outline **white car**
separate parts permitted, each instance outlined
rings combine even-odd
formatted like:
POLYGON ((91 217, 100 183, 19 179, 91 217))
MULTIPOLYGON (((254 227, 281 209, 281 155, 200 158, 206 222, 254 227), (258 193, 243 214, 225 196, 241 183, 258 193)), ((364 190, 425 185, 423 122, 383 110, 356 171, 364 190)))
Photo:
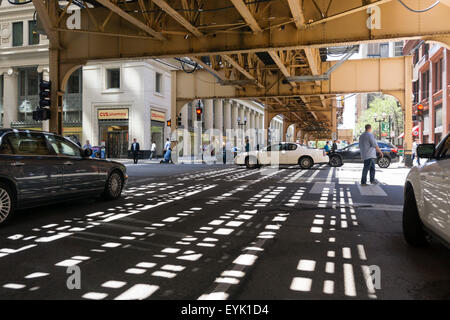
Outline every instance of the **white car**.
POLYGON ((249 169, 258 167, 264 165, 298 165, 303 169, 308 169, 317 164, 329 163, 329 157, 326 155, 324 150, 312 149, 293 143, 279 143, 265 148, 259 151, 245 152, 238 155, 235 159, 235 164, 240 165, 244 165, 249 169))
POLYGON ((421 166, 414 167, 410 172, 406 179, 403 215, 403 233, 405 238, 408 243, 415 246, 419 246, 427 244, 430 235, 442 242, 448 247, 450 247, 450 134, 441 141, 437 147, 433 144, 423 144, 418 146, 417 151, 419 157, 429 159, 426 163, 421 166))

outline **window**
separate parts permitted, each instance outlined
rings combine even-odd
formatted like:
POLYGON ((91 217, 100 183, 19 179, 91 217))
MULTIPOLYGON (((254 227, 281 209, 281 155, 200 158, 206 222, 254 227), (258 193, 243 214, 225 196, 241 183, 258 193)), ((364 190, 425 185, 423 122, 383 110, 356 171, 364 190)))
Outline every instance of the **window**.
POLYGON ((39 94, 39 75, 36 69, 29 69, 27 73, 27 91, 26 91, 28 96, 37 95, 39 94))
POLYGON ((275 151, 280 151, 281 147, 281 145, 280 144, 276 144, 276 145, 269 146, 267 149, 268 152, 275 151))
POLYGON ((69 77, 67 85, 67 93, 72 94, 80 93, 80 87, 81 73, 81 69, 80 69, 76 71, 69 77))
POLYGON ((419 102, 419 81, 414 81, 413 84, 413 89, 414 101, 413 101, 415 104, 419 102))
POLYGON ((381 44, 380 45, 380 56, 383 58, 389 57, 390 56, 389 51, 389 44, 387 43, 383 43, 381 44))
POLYGON ((157 72, 156 71, 155 80, 155 92, 160 93, 162 93, 162 74, 157 72))
POLYGON ((422 100, 427 99, 429 96, 429 70, 428 70, 422 73, 422 100))
POLYGON ((396 57, 399 56, 403 56, 403 41, 398 41, 400 42, 395 42, 394 45, 394 54, 396 57))
POLYGON ((119 68, 116 68, 112 69, 107 69, 107 73, 106 86, 107 89, 120 89, 120 70, 119 68))
POLYGON ((293 144, 288 144, 286 149, 288 150, 286 151, 293 151, 297 150, 297 145, 293 144))
POLYGON ((435 128, 441 127, 443 123, 442 120, 442 106, 441 104, 435 107, 435 128))
POLYGON ((450 159, 450 136, 448 136, 446 140, 439 146, 437 147, 441 149, 438 152, 438 159, 450 159))
POLYGON ((13 46, 22 46, 23 44, 23 22, 16 22, 12 24, 13 33, 13 37, 12 42, 13 40, 13 46))
POLYGON ((56 154, 62 156, 81 157, 81 153, 79 148, 71 142, 65 139, 56 136, 50 135, 46 135, 47 138, 50 144, 53 148, 55 150, 56 154))
POLYGON ((359 145, 359 143, 355 143, 357 144, 354 144, 348 147, 348 150, 352 152, 355 152, 360 150, 359 145))
POLYGON ((429 132, 430 128, 430 124, 429 113, 427 110, 425 113, 424 111, 424 117, 423 121, 424 127, 424 132, 429 132))
POLYGON ((442 68, 442 64, 443 60, 441 58, 438 62, 434 63, 434 92, 438 92, 438 91, 442 90, 442 84, 443 76, 442 72, 443 72, 442 68))
POLYGON ((40 40, 40 37, 37 31, 37 25, 36 21, 29 21, 28 24, 28 44, 31 45, 35 45, 39 44, 40 40))
POLYGON ((23 132, 19 133, 15 133, 9 134, 3 137, 2 142, 2 147, 4 143, 9 144, 9 149, 5 149, 13 154, 31 156, 47 155, 51 155, 50 149, 48 148, 46 140, 42 134, 34 133, 26 133, 23 132))
POLYGON ((7 136, 2 139, 2 142, 0 146, 0 155, 9 155, 13 154, 13 151, 8 139, 7 136))

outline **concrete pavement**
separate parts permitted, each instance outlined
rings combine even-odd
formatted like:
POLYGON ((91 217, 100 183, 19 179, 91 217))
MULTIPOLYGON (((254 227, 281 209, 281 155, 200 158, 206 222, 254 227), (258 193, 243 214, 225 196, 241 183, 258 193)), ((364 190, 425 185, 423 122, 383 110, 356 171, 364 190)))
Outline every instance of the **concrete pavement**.
POLYGON ((21 212, 6 226, 0 228, 0 298, 17 299, 302 299, 450 299, 450 262, 448 250, 436 242, 423 249, 410 248, 403 240, 401 233, 401 216, 403 184, 408 169, 396 168, 377 170, 381 186, 358 187, 361 164, 346 164, 343 168, 316 167, 311 170, 300 170, 296 167, 253 170, 233 166, 179 165, 159 165, 143 163, 139 165, 127 164, 130 181, 122 199, 110 203, 93 199, 50 206, 21 212), (74 266, 79 267, 81 289, 68 289, 67 282, 73 271, 74 266), (371 281, 367 281, 371 274, 377 276, 371 281))

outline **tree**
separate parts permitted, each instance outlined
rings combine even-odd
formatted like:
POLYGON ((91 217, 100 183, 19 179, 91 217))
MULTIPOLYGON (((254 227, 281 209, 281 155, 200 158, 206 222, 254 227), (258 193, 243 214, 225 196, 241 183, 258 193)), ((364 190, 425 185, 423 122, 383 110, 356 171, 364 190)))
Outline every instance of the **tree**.
POLYGON ((385 121, 389 121, 389 115, 391 118, 391 130, 395 135, 394 140, 403 132, 403 128, 404 124, 403 115, 402 109, 396 99, 391 96, 383 95, 374 99, 370 104, 368 109, 364 111, 362 115, 356 125, 356 132, 359 137, 360 132, 364 132, 365 127, 366 123, 372 125, 373 131, 376 136, 378 135, 380 123, 375 121, 375 115, 381 116, 384 112, 387 116, 385 121))

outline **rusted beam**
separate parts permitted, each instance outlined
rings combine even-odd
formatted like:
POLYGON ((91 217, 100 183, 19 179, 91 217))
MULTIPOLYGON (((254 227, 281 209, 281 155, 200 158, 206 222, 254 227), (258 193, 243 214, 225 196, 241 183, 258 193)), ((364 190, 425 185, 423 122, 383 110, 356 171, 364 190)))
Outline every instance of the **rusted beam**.
POLYGON ((184 17, 169 5, 166 1, 162 0, 151 0, 181 25, 190 32, 197 37, 202 37, 204 36, 202 32, 200 31, 194 26, 184 17))
POLYGON ((262 30, 255 18, 254 18, 252 14, 243 0, 230 0, 236 8, 237 10, 244 19, 248 25, 249 25, 253 32, 258 33, 262 31, 262 30))
POLYGON ((151 35, 157 39, 160 40, 166 40, 166 38, 159 32, 158 32, 150 27, 140 20, 131 15, 120 8, 120 7, 108 0, 97 0, 97 2, 98 2, 118 15, 132 24, 151 35))

